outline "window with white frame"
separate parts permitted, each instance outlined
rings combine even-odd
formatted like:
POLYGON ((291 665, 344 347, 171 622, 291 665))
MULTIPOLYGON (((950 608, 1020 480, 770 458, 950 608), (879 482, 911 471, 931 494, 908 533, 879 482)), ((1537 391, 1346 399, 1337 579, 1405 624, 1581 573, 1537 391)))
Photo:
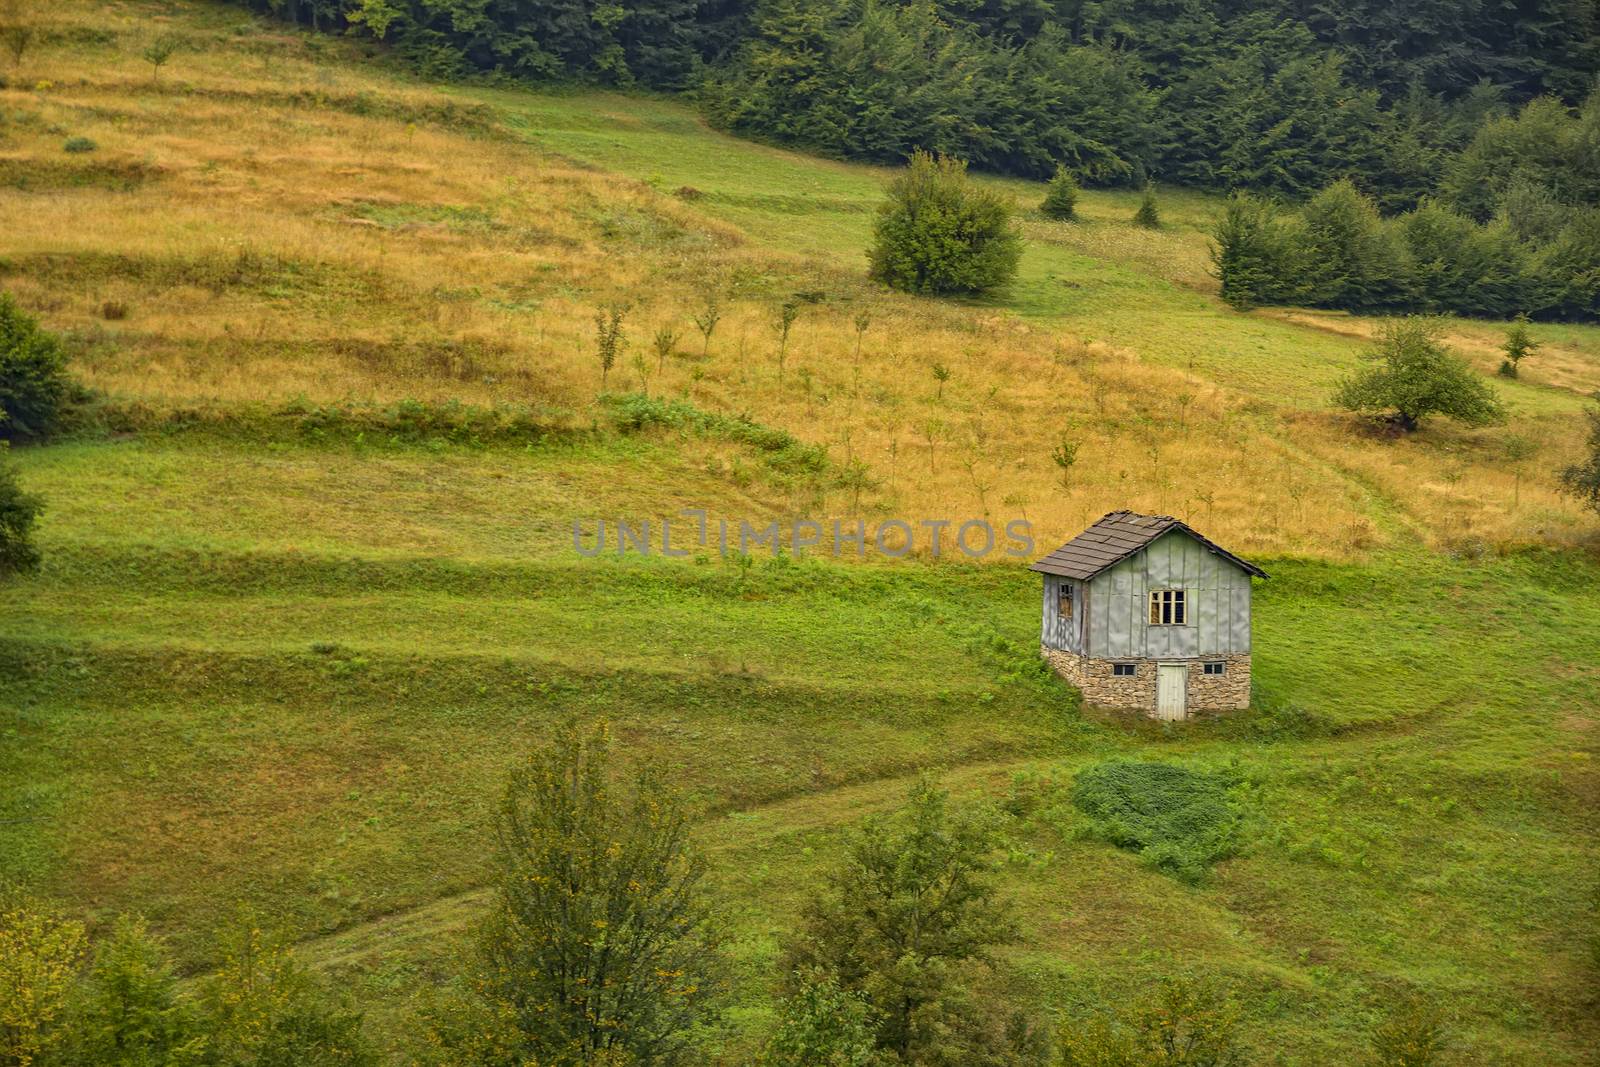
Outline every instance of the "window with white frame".
POLYGON ((1149 609, 1148 620, 1150 625, 1186 625, 1186 606, 1184 589, 1160 589, 1149 591, 1149 609))
POLYGON ((1136 665, 1132 663, 1114 663, 1112 666, 1112 672, 1113 676, 1122 677, 1132 677, 1136 675, 1136 665))
POLYGON ((1203 673, 1207 675, 1220 675, 1225 673, 1225 661, 1208 661, 1203 663, 1203 673))

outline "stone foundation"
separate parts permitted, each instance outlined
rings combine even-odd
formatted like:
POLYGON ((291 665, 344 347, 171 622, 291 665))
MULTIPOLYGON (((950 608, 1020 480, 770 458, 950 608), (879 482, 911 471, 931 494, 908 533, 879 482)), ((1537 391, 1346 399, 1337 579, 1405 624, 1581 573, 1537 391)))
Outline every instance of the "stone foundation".
MULTIPOLYGON (((1122 660, 1099 659, 1042 647, 1042 655, 1058 675, 1080 690, 1086 703, 1100 707, 1140 711, 1151 717, 1155 717, 1157 702, 1157 661, 1148 659, 1122 660), (1131 663, 1136 671, 1132 676, 1113 676, 1113 663, 1131 663)), ((1184 662, 1188 667, 1186 706, 1188 715, 1249 707, 1251 658, 1248 654, 1226 656, 1160 660, 1167 663, 1184 662), (1206 675, 1202 664, 1219 660, 1226 664, 1222 675, 1206 675)))

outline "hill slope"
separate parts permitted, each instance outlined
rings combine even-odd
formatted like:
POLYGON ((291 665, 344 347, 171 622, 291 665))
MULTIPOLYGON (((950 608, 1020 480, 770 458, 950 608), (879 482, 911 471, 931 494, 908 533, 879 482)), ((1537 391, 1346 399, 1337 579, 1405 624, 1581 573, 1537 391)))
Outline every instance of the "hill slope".
MULTIPOLYGON (((1030 220, 1022 280, 1003 301, 959 306, 885 295, 864 284, 861 253, 883 171, 811 160, 710 134, 687 111, 656 99, 421 86, 330 42, 269 31, 226 7, 64 4, 1 95, 0 281, 69 341, 76 373, 105 394, 110 431, 19 452, 26 481, 47 495, 44 574, 6 589, 0 626, 0 875, 97 918, 140 909, 201 969, 207 930, 246 900, 287 925, 311 960, 351 979, 377 1037, 402 1060, 411 992, 438 974, 478 911, 485 818, 509 761, 566 714, 611 716, 630 756, 664 762, 696 802, 741 977, 723 1058, 740 1063, 772 1014, 767 979, 800 900, 859 817, 897 802, 917 769, 934 766, 964 803, 1012 800, 1003 883, 1027 916, 1026 940, 1003 958, 1003 992, 1028 1008, 1065 1013, 1132 996, 1152 978, 1188 966, 1224 975, 1246 994, 1245 1040, 1260 1060, 1323 1063, 1357 1043, 1398 992, 1419 990, 1446 1004, 1464 1062, 1584 1063, 1598 1042, 1592 993, 1600 647, 1595 565, 1572 548, 1588 531, 1548 473, 1573 448, 1581 394, 1600 378, 1600 332, 1541 327, 1509 428, 1465 433, 1437 425, 1402 443, 1370 438, 1325 408, 1328 386, 1356 362, 1367 320, 1235 314, 1218 303, 1204 269, 1205 200, 1167 193, 1164 232, 1134 230, 1131 198, 1089 193, 1082 227, 1030 220), (1027 516, 1049 541, 1116 505, 1177 512, 1273 572, 1259 588, 1255 711, 1171 733, 1092 717, 1036 670, 1037 589, 1016 567, 943 563, 580 557, 570 550, 573 521, 655 520, 692 506, 734 519, 1027 516), (1085 766, 1127 754, 1237 772, 1247 781, 1251 829, 1243 852, 1193 888, 1087 836, 1059 787, 1085 766), (828 452, 826 464, 786 464, 746 435, 632 424, 599 394, 593 312, 622 300, 632 343, 608 383, 781 429, 828 452), (154 81, 136 54, 157 28, 191 43, 154 81), (772 319, 798 293, 803 311, 780 368, 772 319), (1519 480, 1501 459, 1508 432, 1540 442, 1519 480), (1047 454, 1063 433, 1084 445, 1067 487, 1047 454), (725 316, 707 343, 693 329, 710 284, 725 316), (650 338, 663 325, 679 334, 659 359, 650 338), (91 153, 62 153, 69 135, 96 141, 91 153)), ((1479 368, 1492 366, 1495 326, 1452 324, 1479 368)))

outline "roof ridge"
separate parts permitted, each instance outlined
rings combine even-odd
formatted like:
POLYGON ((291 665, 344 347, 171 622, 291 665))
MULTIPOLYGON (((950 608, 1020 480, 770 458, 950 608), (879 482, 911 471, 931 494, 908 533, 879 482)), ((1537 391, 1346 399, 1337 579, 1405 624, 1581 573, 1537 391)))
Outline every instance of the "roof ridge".
POLYGON ((1081 580, 1087 580, 1142 550, 1174 528, 1179 528, 1211 551, 1222 556, 1249 573, 1266 578, 1263 570, 1218 545, 1183 520, 1171 515, 1149 515, 1126 509, 1117 509, 1107 513, 1062 546, 1036 561, 1029 569, 1081 580))

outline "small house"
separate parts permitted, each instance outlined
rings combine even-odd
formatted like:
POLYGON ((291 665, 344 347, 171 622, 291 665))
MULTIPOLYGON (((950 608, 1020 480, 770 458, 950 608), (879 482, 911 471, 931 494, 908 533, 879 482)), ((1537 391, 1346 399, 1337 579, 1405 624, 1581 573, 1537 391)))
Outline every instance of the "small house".
POLYGON ((1251 579, 1266 576, 1265 571, 1215 544, 1176 518, 1117 511, 1107 514, 1071 541, 1035 562, 1030 569, 1043 575, 1042 653, 1055 671, 1080 690, 1090 705, 1136 710, 1160 719, 1184 719, 1195 713, 1248 707, 1251 690, 1251 579))

